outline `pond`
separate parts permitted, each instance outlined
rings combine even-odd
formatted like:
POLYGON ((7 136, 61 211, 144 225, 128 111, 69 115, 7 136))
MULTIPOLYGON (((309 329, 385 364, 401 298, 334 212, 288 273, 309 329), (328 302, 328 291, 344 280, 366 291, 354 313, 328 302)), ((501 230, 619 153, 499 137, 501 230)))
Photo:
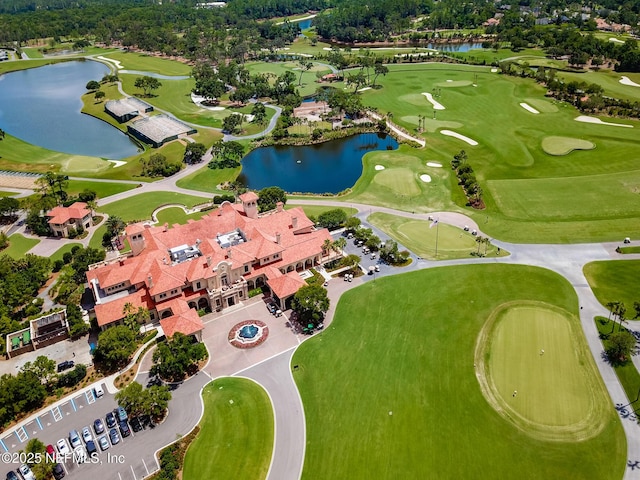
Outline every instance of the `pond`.
POLYGON ((100 80, 110 69, 103 64, 93 61, 71 61, 9 73, 0 76, 0 129, 28 143, 56 151, 71 154, 92 156, 111 159, 119 159, 134 155, 138 152, 138 148, 127 135, 109 124, 91 116, 81 113, 82 104, 81 95, 86 92, 86 83, 91 80, 100 80))
POLYGON ((368 133, 313 145, 303 146, 278 146, 258 148, 249 153, 242 161, 242 172, 238 180, 252 189, 258 190, 270 186, 278 186, 288 192, 319 193, 338 193, 353 186, 362 173, 362 157, 368 152, 378 150, 391 150, 399 148, 395 138, 384 134, 368 133))
POLYGON ((448 52, 465 52, 476 49, 482 49, 482 43, 477 43, 465 42, 463 43, 428 43, 427 48, 448 52))

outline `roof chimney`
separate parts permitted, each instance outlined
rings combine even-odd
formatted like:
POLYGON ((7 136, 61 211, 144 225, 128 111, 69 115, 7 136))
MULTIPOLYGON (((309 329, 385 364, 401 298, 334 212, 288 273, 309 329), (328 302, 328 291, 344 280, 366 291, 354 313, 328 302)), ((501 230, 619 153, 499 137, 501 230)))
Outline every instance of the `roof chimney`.
POLYGON ((166 232, 168 231, 168 224, 166 221, 163 227, 163 231, 166 232))
POLYGON ((228 250, 227 248, 227 258, 231 258, 232 256, 232 251, 230 247, 228 250))
POLYGON ((275 235, 276 239, 276 243, 279 244, 280 244, 281 240, 281 234, 278 232, 277 231, 275 235))
POLYGON ((152 288, 153 286, 153 281, 152 276, 150 273, 148 276, 148 288, 152 288))
POLYGON ((119 261, 119 265, 122 266, 124 266, 125 261, 123 260, 125 259, 120 259, 119 261))
POLYGON ((212 258, 210 255, 206 257, 206 266, 209 267, 210 267, 212 262, 212 258))
POLYGON ((292 225, 293 229, 296 229, 298 225, 298 222, 297 217, 292 217, 291 222, 292 220, 292 225))
POLYGON ((280 201, 279 200, 276 204, 276 206, 277 212, 281 212, 283 211, 284 203, 280 201))

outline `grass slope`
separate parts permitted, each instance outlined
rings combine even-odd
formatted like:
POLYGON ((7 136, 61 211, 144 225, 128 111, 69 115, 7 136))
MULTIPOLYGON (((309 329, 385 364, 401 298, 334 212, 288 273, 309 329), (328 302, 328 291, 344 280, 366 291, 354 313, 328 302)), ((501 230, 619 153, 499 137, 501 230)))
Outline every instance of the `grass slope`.
MULTIPOLYGON (((321 335, 303 343, 296 353, 292 363, 300 366, 293 373, 301 393, 307 422, 307 441, 303 478, 387 479, 401 477, 407 479, 440 478, 582 478, 587 479, 620 478, 625 470, 626 442, 620 422, 606 395, 598 395, 597 404, 605 406, 604 428, 599 435, 581 442, 545 442, 526 434, 501 417, 487 402, 480 390, 474 370, 474 351, 480 330, 493 311, 501 305, 515 301, 541 301, 572 313, 572 321, 577 321, 577 298, 570 284, 556 274, 539 268, 510 265, 475 265, 439 268, 380 279, 345 293, 338 304, 334 322, 321 335)), ((571 340, 584 346, 585 340, 581 333, 571 340)), ((594 369, 593 360, 588 356, 585 360, 594 369)))
POLYGON ((626 317, 631 319, 635 314, 633 308, 634 302, 640 302, 640 293, 638 290, 638 280, 640 277, 640 260, 616 260, 614 261, 602 261, 592 262, 585 265, 583 271, 588 282, 594 294, 600 303, 605 306, 610 302, 615 302, 622 301, 625 305, 627 309, 626 317))
POLYGON ((266 478, 272 453, 274 434, 274 419, 270 401, 264 389, 250 380, 241 378, 220 378, 203 388, 204 414, 200 423, 200 432, 187 451, 184 460, 183 478, 191 480, 218 480, 243 478, 257 480, 266 478))
POLYGON ((27 238, 20 234, 16 233, 9 237, 9 245, 5 250, 0 251, 0 255, 6 254, 10 256, 15 259, 23 257, 26 253, 40 242, 40 240, 36 239, 27 238))
POLYGON ((172 192, 149 192, 108 204, 99 210, 113 216, 118 216, 126 222, 138 220, 150 219, 153 211, 160 206, 168 204, 181 204, 190 208, 195 205, 207 202, 206 198, 188 195, 172 192))

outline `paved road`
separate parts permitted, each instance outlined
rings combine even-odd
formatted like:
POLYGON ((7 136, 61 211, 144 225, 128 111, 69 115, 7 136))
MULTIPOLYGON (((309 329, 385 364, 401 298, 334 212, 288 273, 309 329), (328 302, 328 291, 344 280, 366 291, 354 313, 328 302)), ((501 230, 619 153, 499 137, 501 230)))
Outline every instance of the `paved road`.
POLYGON ((266 129, 256 134, 243 136, 237 136, 226 134, 224 136, 224 141, 234 141, 254 139, 262 137, 268 134, 274 129, 278 119, 282 111, 281 107, 274 105, 269 104, 265 104, 265 107, 275 110, 275 113, 272 117, 266 129))

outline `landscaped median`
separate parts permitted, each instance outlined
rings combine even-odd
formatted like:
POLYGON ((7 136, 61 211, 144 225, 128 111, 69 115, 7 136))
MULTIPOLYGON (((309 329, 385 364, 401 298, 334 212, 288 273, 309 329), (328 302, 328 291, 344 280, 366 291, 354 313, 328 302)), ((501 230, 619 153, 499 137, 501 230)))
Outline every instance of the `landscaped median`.
POLYGON ((274 436, 274 418, 271 403, 267 394, 262 387, 250 380, 242 378, 221 378, 207 385, 203 390, 204 413, 199 426, 199 434, 188 449, 184 461, 183 479, 192 480, 226 480, 245 479, 258 480, 266 478, 272 455, 274 436))
POLYGON ((344 293, 338 304, 334 320, 324 332, 302 343, 291 362, 299 367, 293 373, 305 408, 307 441, 302 479, 332 478, 369 479, 414 478, 621 478, 626 468, 627 448, 623 430, 590 355, 579 322, 577 297, 571 285, 556 273, 535 267, 499 264, 488 264, 436 268, 382 278, 344 293), (493 314, 510 305, 545 306, 528 312, 532 315, 509 317, 508 333, 516 335, 518 348, 497 338, 489 354, 494 363, 490 370, 503 394, 503 402, 518 402, 513 411, 536 418, 536 429, 516 424, 502 415, 488 402, 480 387, 476 351, 482 330, 493 314), (579 439, 554 438, 539 433, 581 422, 571 410, 574 392, 583 392, 587 385, 588 397, 580 402, 581 411, 591 408, 600 413, 579 439), (558 339, 544 329, 549 326, 563 334, 558 339), (534 389, 545 385, 544 395, 534 389), (563 385, 569 375, 577 377, 563 385), (570 368, 560 364, 570 359, 570 368))

